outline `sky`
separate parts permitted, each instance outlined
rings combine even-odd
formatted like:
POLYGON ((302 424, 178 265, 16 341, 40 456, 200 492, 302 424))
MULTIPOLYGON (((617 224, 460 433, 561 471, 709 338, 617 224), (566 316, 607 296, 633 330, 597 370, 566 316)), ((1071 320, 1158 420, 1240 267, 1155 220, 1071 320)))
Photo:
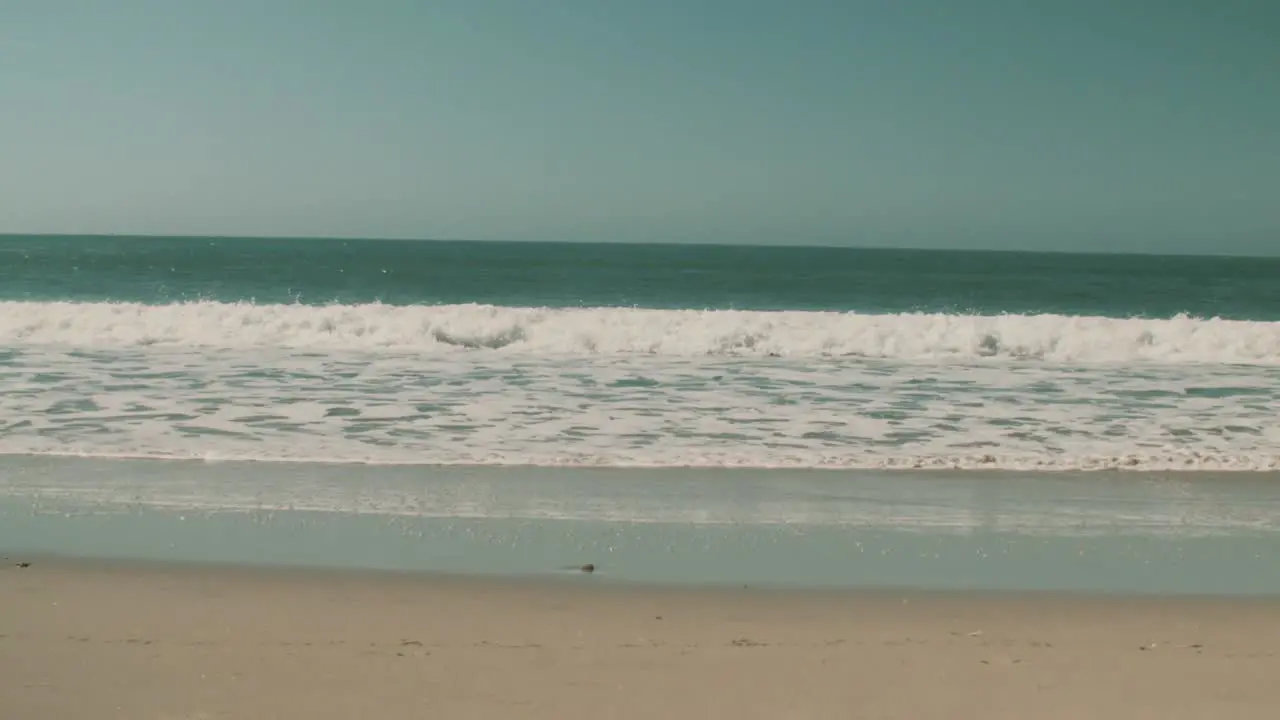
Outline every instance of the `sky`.
POLYGON ((759 243, 999 249, 1280 254, 1280 3, 1268 0, 422 0, 0 0, 0 233, 80 233, 759 243))

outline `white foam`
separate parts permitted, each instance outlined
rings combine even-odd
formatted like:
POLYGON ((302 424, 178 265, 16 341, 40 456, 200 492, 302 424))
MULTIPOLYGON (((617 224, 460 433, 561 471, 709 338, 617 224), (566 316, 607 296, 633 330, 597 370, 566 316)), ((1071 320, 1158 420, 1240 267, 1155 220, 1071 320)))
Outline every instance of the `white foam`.
POLYGON ((471 351, 540 356, 652 355, 673 357, 760 356, 803 358, 850 356, 921 361, 954 360, 1039 360, 1066 363, 1111 363, 1134 362, 1280 365, 1280 323, 1180 317, 1169 319, 1126 319, 1048 315, 861 314, 857 313, 663 310, 616 308, 546 309, 482 305, 396 306, 376 304, 319 306, 197 302, 154 306, 126 303, 12 302, 0 302, 0 346, 136 347, 398 351, 429 355, 471 351))
POLYGON ((550 451, 497 455, 492 452, 465 449, 445 450, 424 454, 407 451, 396 453, 363 452, 327 454, 322 442, 305 449, 283 445, 265 450, 190 450, 186 452, 146 448, 129 451, 64 450, 42 442, 23 449, 0 449, 0 455, 42 456, 86 459, 277 463, 325 465, 468 467, 502 467, 656 469, 868 470, 940 470, 1050 472, 1130 471, 1135 472, 1280 472, 1280 454, 1220 454, 1172 449, 1166 452, 1054 457, 1028 453, 915 455, 906 453, 865 455, 834 453, 829 454, 736 452, 639 453, 632 450, 592 453, 550 451))
POLYGON ((1265 366, 1167 365, 1070 367, 1047 363, 975 362, 916 364, 890 360, 628 356, 542 357, 503 353, 304 352, 275 349, 207 350, 156 347, 84 351, 30 346, 14 351, 0 366, 0 453, 119 457, 426 465, 833 468, 948 468, 1057 470, 1280 470, 1280 370, 1265 366))

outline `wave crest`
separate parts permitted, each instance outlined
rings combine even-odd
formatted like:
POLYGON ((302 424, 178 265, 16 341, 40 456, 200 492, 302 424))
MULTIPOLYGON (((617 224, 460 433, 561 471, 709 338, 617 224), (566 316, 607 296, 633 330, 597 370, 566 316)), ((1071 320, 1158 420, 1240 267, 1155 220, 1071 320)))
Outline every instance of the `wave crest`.
POLYGON ((498 352, 544 355, 611 355, 644 354, 679 357, 707 356, 856 357, 913 360, 1037 360, 1068 363, 1106 362, 1217 363, 1280 365, 1280 323, 1181 317, 1158 319, 1044 315, 872 314, 796 311, 676 310, 621 308, 527 308, 484 305, 397 306, 377 304, 315 306, 204 302, 152 305, 129 303, 13 302, 0 302, 0 344, 105 347, 281 348, 323 350, 393 350, 419 353, 498 352))

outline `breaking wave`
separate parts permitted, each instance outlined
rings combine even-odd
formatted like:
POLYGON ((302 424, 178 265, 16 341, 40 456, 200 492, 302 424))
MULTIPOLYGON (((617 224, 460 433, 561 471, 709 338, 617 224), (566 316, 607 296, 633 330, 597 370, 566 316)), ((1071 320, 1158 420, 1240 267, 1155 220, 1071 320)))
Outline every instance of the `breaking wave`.
POLYGON ((1160 319, 1048 315, 872 314, 796 311, 672 310, 624 308, 528 308, 470 304, 428 306, 271 304, 196 302, 156 305, 125 303, 19 302, 0 302, 0 343, 6 346, 272 348, 307 350, 388 350, 418 353, 491 352, 538 355, 770 356, 803 358, 858 357, 909 360, 967 360, 998 359, 1079 363, 1133 362, 1280 365, 1280 323, 1179 317, 1160 319))

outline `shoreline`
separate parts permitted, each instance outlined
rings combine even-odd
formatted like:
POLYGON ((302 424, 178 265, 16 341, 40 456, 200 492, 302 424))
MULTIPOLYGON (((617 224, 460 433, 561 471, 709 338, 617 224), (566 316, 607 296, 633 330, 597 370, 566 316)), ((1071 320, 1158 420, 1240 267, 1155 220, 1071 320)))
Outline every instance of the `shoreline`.
POLYGON ((0 571, 42 570, 57 573, 107 575, 215 576, 225 579, 286 581, 317 584, 363 582, 372 584, 412 586, 444 586, 492 591, 519 589, 547 592, 568 592, 607 595, 646 594, 677 597, 742 597, 871 601, 1003 602, 1060 604, 1067 603, 1202 605, 1280 606, 1280 593, 1205 593, 1114 590, 923 586, 919 585, 806 585, 783 583, 719 581, 650 581, 624 577, 610 577, 608 566, 594 565, 592 572, 569 566, 537 572, 513 573, 283 563, 51 554, 11 552, 0 549, 0 571))
MULTIPOLYGON (((1039 475, 1070 479, 1125 477, 1149 478, 1160 474, 1182 479, 1226 479, 1255 476, 1280 475, 1280 456, 1264 466, 1215 465, 1195 466, 1174 463, 1167 466, 1145 466, 1124 461, 1141 454, 1120 457, 1087 456, 1078 465, 1000 465, 997 457, 988 453, 936 457, 926 461, 907 456, 885 456, 882 464, 813 464, 791 463, 761 464, 702 463, 576 462, 571 460, 562 462, 445 460, 347 458, 272 456, 238 456, 220 457, 195 454, 94 453, 42 450, 0 451, 0 458, 31 463, 69 461, 105 463, 150 463, 267 466, 294 466, 308 468, 353 467, 357 468, 472 473, 523 471, 616 474, 695 472, 699 473, 767 475, 781 473, 800 475, 878 474, 925 478, 971 478, 1039 475), (979 458, 994 457, 990 462, 979 458)), ((1189 452, 1184 459, 1195 457, 1189 452)))
POLYGON ((110 716, 165 719, 411 717, 436 712, 445 717, 910 717, 1270 718, 1280 698, 1274 678, 1280 670, 1280 599, 1206 598, 944 591, 663 588, 562 579, 529 581, 405 573, 32 558, 27 569, 6 564, 0 571, 0 659, 10 690, 0 694, 0 716, 78 720, 110 716))

